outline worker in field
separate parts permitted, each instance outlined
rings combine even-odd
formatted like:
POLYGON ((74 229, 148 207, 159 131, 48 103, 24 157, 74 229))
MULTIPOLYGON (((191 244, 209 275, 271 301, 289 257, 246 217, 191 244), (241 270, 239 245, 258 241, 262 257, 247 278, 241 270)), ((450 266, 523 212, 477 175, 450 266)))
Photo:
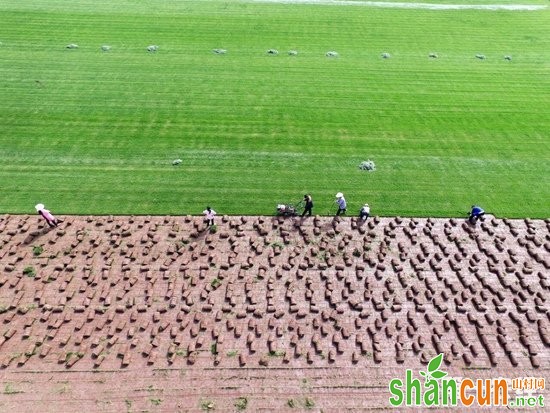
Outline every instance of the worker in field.
POLYGON ((359 216, 362 221, 366 221, 366 220, 370 215, 370 207, 368 203, 365 203, 362 207, 359 212, 359 216))
POLYGON ((303 218, 306 214, 309 216, 313 215, 312 214, 313 203, 312 198, 310 194, 305 194, 304 197, 303 201, 304 205, 304 210, 302 214, 301 215, 303 218))
POLYGON ((345 199, 343 193, 339 192, 336 195, 336 201, 335 201, 338 206, 338 209, 336 213, 336 217, 342 214, 345 214, 347 210, 347 204, 345 199))
POLYGON ((49 227, 54 228, 52 227, 57 227, 58 225, 61 221, 51 214, 51 212, 45 208, 44 204, 38 203, 40 204, 35 205, 35 208, 38 214, 42 216, 46 221, 49 226, 49 227))
POLYGON ((216 215, 216 211, 214 211, 210 206, 206 206, 208 207, 203 211, 203 215, 205 216, 204 222, 208 225, 206 226, 213 226, 214 224, 214 218, 216 215))
POLYGON ((471 210, 469 214, 469 221, 472 225, 476 224, 478 220, 483 220, 483 215, 484 217, 485 213, 484 209, 479 206, 476 205, 472 205, 471 210))

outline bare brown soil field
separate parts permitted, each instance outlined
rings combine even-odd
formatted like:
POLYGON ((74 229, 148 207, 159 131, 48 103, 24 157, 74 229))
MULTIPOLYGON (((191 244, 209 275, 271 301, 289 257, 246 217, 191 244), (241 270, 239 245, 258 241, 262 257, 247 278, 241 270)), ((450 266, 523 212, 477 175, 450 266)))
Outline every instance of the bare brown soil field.
POLYGON ((58 228, 48 229, 37 216, 1 216, 0 224, 0 412, 71 412, 324 411, 404 411, 390 408, 388 385, 392 377, 404 378, 406 369, 425 370, 427 362, 439 353, 445 353, 442 369, 457 378, 540 377, 550 380, 550 220, 487 220, 476 227, 456 219, 371 218, 364 224, 352 218, 219 217, 215 234, 205 230, 201 217, 65 217, 58 228))

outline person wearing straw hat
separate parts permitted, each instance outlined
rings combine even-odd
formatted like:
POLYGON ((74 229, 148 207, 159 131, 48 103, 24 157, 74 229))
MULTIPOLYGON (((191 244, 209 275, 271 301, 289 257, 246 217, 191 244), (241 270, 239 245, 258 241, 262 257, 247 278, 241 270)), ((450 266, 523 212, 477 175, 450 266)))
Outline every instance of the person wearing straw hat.
POLYGON ((365 203, 361 209, 360 209, 359 214, 360 220, 361 218, 364 222, 369 217, 370 213, 370 207, 368 203, 365 203))
POLYGON ((336 201, 335 201, 338 206, 338 209, 336 213, 336 217, 344 213, 345 214, 347 210, 347 204, 345 199, 343 193, 339 192, 336 195, 336 201))
POLYGON ((38 203, 40 204, 35 205, 35 208, 39 215, 41 215, 46 221, 51 228, 56 227, 57 227, 60 222, 56 217, 52 215, 50 211, 46 209, 45 208, 44 204, 38 203))

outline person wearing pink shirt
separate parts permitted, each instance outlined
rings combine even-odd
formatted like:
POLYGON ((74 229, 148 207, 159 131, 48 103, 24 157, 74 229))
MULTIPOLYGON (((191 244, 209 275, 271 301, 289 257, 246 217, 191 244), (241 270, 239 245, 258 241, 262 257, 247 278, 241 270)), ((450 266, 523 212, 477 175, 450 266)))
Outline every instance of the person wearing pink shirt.
POLYGON ((40 216, 41 215, 46 221, 50 227, 57 227, 60 221, 54 216, 53 216, 49 210, 45 209, 45 208, 44 204, 36 204, 35 208, 40 216))

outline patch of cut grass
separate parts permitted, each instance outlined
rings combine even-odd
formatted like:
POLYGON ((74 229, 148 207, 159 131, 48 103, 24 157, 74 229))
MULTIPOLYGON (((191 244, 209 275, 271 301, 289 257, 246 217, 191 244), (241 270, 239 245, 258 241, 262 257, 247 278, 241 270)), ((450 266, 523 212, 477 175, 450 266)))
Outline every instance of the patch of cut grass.
POLYGON ((247 397, 242 396, 238 398, 237 398, 234 404, 237 410, 240 411, 246 410, 246 409, 248 405, 248 401, 247 397))

